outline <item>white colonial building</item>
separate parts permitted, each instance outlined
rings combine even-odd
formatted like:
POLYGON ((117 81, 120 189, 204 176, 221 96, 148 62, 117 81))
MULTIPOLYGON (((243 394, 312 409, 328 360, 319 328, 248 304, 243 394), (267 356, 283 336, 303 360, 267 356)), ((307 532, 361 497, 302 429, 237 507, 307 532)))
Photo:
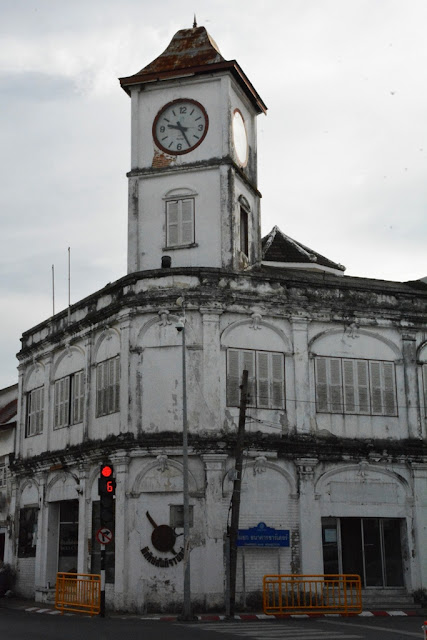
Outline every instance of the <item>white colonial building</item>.
POLYGON ((185 315, 190 482, 192 603, 199 610, 223 609, 225 588, 225 543, 235 462, 234 451, 242 370, 250 371, 240 528, 267 527, 289 532, 289 546, 239 548, 237 605, 257 607, 264 573, 360 573, 367 598, 374 592, 401 598, 427 583, 427 448, 426 444, 427 332, 427 285, 422 282, 401 283, 346 277, 343 268, 286 236, 277 227, 262 240, 257 172, 256 117, 267 108, 236 61, 225 61, 203 26, 179 31, 163 54, 135 75, 119 80, 131 98, 132 162, 129 177, 128 275, 24 333, 19 358, 18 421, 10 508, 16 524, 12 541, 20 591, 39 600, 50 599, 58 570, 99 571, 100 552, 94 535, 99 525, 98 475, 101 461, 110 460, 117 479, 114 540, 107 552, 107 605, 138 612, 181 609, 183 588, 182 545, 183 468, 182 463, 182 337, 175 325, 185 315))

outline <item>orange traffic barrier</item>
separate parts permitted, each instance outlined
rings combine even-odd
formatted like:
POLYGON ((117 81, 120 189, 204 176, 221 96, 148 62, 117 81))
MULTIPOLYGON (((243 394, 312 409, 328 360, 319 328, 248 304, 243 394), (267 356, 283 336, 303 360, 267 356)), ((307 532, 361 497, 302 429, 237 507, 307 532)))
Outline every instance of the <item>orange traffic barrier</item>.
POLYGON ((427 640, 427 619, 422 626, 423 627, 421 627, 424 633, 424 640, 427 640))
POLYGON ((265 614, 279 614, 336 613, 346 615, 362 613, 361 581, 360 576, 356 575, 335 574, 305 575, 287 574, 289 575, 266 575, 263 579, 263 609, 265 614))
POLYGON ((99 574, 86 574, 57 572, 55 603, 55 608, 61 611, 61 614, 70 611, 88 613, 92 616, 100 613, 101 580, 99 574))

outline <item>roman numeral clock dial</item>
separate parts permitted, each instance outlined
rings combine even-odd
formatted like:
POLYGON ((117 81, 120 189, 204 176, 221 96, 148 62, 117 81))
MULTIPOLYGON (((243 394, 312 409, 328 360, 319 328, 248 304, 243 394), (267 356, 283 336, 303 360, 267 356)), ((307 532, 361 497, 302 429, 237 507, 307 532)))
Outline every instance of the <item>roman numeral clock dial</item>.
POLYGON ((208 116, 206 111, 202 105, 194 100, 186 99, 178 99, 167 104, 160 110, 155 119, 153 125, 153 137, 156 144, 161 150, 169 154, 175 155, 179 155, 187 153, 195 149, 203 140, 207 134, 208 126, 208 116))

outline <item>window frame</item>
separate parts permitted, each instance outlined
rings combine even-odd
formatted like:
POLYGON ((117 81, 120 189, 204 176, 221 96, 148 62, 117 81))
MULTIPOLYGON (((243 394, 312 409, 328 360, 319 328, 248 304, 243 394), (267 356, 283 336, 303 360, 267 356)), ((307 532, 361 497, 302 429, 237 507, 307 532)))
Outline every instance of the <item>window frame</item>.
POLYGON ((185 194, 168 197, 165 201, 165 216, 166 238, 166 245, 165 249, 191 247, 195 245, 195 198, 194 194, 185 194), (189 222, 183 220, 183 202, 191 202, 191 239, 185 238, 184 227, 189 222), (176 242, 171 242, 171 233, 170 228, 173 224, 170 220, 172 213, 170 210, 174 203, 178 204, 177 219, 176 225, 177 229, 176 234, 177 238, 176 242))
POLYGON ((285 353, 276 351, 247 349, 230 347, 227 350, 226 377, 226 406, 240 406, 240 392, 241 376, 244 369, 248 369, 248 396, 247 407, 259 409, 286 411, 285 376, 285 353), (265 367, 265 359, 262 365, 261 360, 267 355, 267 375, 261 375, 261 369, 265 367), (267 385, 268 402, 263 402, 263 392, 267 385), (280 402, 273 399, 280 396, 280 402), (236 357, 237 353, 237 376, 236 373, 236 357), (275 375, 280 369, 280 376, 275 375), (280 358, 279 366, 277 363, 280 358))
POLYGON ((315 356, 314 372, 316 413, 350 415, 357 415, 398 417, 397 392, 395 362, 375 359, 352 358, 335 356, 315 356), (349 363, 352 363, 352 373, 350 374, 349 363))
POLYGON ((1 461, 3 462, 0 462, 0 489, 4 489, 6 486, 7 470, 7 466, 5 461, 1 461))
POLYGON ((85 384, 84 370, 82 369, 54 381, 54 401, 53 428, 58 429, 74 425, 83 422, 83 413, 85 393, 85 384), (61 386, 66 388, 61 392, 61 386))
POLYGON ((120 411, 120 355, 116 355, 96 364, 96 418, 115 413, 120 411), (113 371, 113 382, 110 380, 113 371), (107 384, 104 383, 107 376, 107 384))
POLYGON ((31 390, 26 393, 26 422, 25 437, 32 437, 40 434, 43 432, 44 412, 44 385, 31 390), (34 403, 37 406, 33 409, 34 403))
POLYGON ((35 506, 27 506, 19 509, 19 521, 18 544, 18 558, 28 558, 36 556, 39 508, 35 506))

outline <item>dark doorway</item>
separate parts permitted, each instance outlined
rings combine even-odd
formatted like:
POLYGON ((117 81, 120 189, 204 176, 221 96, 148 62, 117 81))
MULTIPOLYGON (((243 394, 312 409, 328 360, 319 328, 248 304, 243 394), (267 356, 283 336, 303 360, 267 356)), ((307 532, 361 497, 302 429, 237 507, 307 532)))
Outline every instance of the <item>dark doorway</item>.
POLYGON ((322 521, 324 573, 360 574, 363 587, 399 587, 404 586, 401 540, 401 533, 402 521, 398 519, 376 518, 329 518, 322 521))

